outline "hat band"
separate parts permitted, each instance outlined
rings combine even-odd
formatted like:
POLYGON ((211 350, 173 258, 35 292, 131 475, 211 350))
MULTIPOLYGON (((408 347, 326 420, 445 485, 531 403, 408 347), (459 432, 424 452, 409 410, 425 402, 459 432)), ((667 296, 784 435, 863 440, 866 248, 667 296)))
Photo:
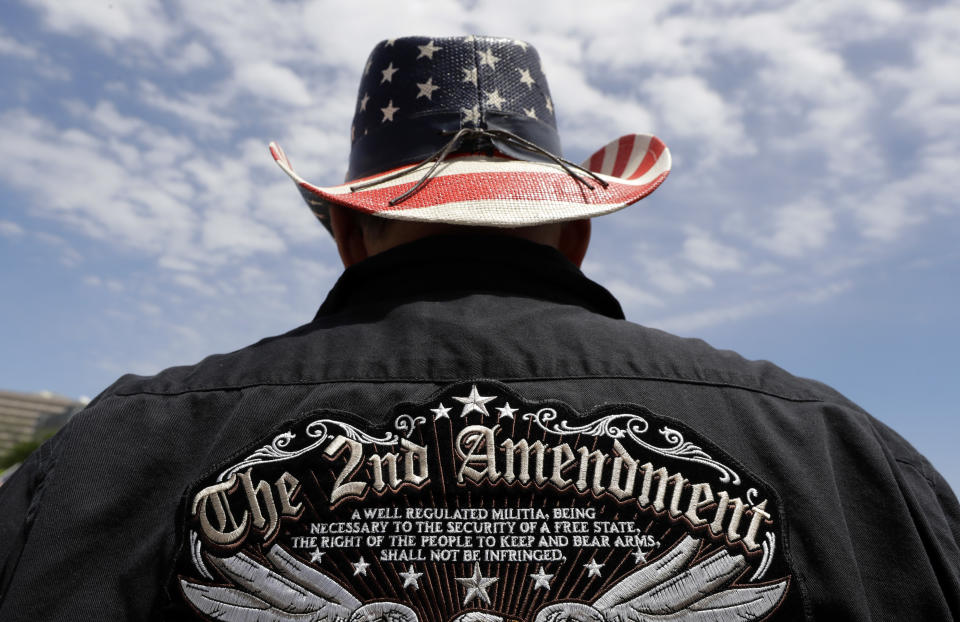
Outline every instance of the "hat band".
POLYGON ((522 150, 558 165, 570 176, 592 191, 593 187, 577 170, 591 177, 605 188, 610 184, 597 174, 581 166, 553 154, 534 143, 507 131, 495 129, 463 128, 456 132, 442 148, 413 167, 404 169, 388 175, 379 177, 350 186, 351 193, 365 189, 410 173, 432 163, 432 165, 416 184, 401 194, 389 200, 389 205, 394 206, 402 202, 422 189, 448 155, 457 152, 457 148, 465 141, 476 141, 480 139, 487 139, 501 150, 522 150))
MULTIPOLYGON (((409 164, 417 163, 429 158, 444 148, 450 140, 450 136, 464 128, 460 112, 439 112, 419 117, 413 116, 399 123, 378 129, 375 133, 357 137, 352 147, 346 181, 354 180, 409 164)), ((477 128, 505 131, 535 144, 543 150, 552 154, 561 154, 559 135, 553 127, 536 119, 493 111, 485 111, 477 128)), ((519 159, 543 160, 543 156, 531 151, 513 149, 510 145, 495 141, 497 147, 507 155, 519 159)))

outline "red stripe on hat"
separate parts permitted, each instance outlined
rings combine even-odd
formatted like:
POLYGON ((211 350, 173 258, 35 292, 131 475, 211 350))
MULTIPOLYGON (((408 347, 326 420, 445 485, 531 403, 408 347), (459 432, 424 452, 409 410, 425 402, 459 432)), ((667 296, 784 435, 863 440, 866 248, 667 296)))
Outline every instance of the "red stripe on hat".
POLYGON ((371 188, 347 194, 337 195, 321 193, 326 200, 364 211, 373 212, 414 209, 451 203, 475 200, 530 201, 580 203, 587 205, 617 205, 638 200, 650 192, 661 183, 666 173, 643 185, 619 184, 613 181, 605 188, 597 185, 591 190, 564 172, 516 173, 505 172, 501 173, 472 173, 434 177, 419 191, 401 203, 391 207, 388 202, 414 186, 415 182, 406 183, 384 188, 371 188))
POLYGON ((665 148, 665 144, 654 136, 650 141, 645 155, 639 166, 635 172, 629 176, 629 179, 636 179, 646 173, 650 168, 654 166, 665 148))
POLYGON ((622 136, 618 141, 616 158, 613 169, 612 175, 616 177, 622 177, 632 152, 635 139, 635 134, 622 136))
POLYGON ((595 172, 600 171, 603 163, 605 149, 600 149, 592 155, 589 162, 588 169, 595 172))

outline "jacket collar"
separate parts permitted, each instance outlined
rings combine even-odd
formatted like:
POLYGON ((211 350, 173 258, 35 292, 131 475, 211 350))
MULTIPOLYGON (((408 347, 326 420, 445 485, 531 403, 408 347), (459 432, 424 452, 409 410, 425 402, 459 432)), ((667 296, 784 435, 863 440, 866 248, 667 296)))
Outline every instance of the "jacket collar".
POLYGON ((371 257, 345 270, 320 308, 315 319, 365 305, 387 305, 422 299, 445 300, 481 293, 515 295, 565 304, 579 305, 591 311, 617 319, 625 318, 620 304, 605 288, 590 280, 556 249, 517 238, 492 234, 432 236, 397 247, 371 257))

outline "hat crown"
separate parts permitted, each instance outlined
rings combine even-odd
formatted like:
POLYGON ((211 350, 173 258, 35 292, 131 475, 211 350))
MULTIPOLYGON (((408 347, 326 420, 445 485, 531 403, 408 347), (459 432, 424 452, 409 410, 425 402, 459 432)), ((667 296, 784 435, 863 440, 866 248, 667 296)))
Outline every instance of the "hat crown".
POLYGON ((457 37, 428 37, 416 36, 385 40, 375 46, 364 67, 351 132, 351 156, 347 179, 355 179, 421 160, 433 153, 449 139, 449 133, 465 128, 505 129, 559 156, 560 147, 552 101, 537 51, 528 43, 512 39, 479 36, 457 37))

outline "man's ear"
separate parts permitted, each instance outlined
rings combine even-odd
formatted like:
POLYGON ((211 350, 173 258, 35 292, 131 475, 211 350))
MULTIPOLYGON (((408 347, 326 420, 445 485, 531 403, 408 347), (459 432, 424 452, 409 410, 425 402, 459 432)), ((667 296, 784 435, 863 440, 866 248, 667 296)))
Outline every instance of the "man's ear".
POLYGON ((349 267, 368 257, 369 253, 362 228, 349 209, 330 204, 329 209, 330 224, 340 257, 345 267, 349 267))
POLYGON ((591 234, 591 223, 590 219, 583 219, 579 220, 561 222, 561 228, 560 237, 557 248, 563 254, 573 263, 577 266, 580 267, 587 251, 589 245, 591 234))

